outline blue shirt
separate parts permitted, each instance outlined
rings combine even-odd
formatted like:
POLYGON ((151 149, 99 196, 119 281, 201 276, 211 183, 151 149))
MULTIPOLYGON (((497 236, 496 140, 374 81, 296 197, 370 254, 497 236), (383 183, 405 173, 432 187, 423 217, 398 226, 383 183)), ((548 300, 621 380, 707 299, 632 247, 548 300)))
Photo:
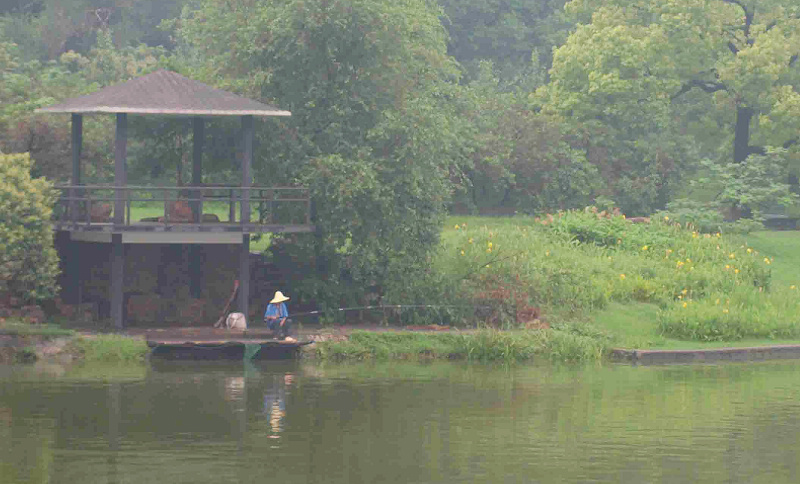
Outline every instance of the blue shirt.
POLYGON ((265 312, 264 317, 273 316, 278 317, 278 319, 285 318, 289 316, 287 308, 285 303, 280 303, 274 304, 270 303, 267 307, 265 312))

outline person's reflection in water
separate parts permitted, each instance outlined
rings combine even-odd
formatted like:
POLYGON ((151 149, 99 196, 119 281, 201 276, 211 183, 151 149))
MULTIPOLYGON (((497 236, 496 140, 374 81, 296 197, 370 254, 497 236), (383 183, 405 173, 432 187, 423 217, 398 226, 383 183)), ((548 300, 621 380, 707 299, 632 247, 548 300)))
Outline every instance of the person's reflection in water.
POLYGON ((282 428, 282 421, 286 413, 286 395, 294 380, 294 374, 288 373, 282 376, 276 375, 273 380, 273 383, 264 394, 264 412, 267 416, 269 420, 271 433, 268 438, 278 439, 282 428))

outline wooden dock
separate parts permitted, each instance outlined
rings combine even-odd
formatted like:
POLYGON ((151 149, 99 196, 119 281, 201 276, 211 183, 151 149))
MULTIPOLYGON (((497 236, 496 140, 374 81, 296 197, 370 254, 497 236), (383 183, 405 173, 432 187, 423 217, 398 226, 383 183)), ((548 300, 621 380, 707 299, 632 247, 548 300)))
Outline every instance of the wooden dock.
POLYGON ((271 331, 261 328, 250 331, 237 331, 208 328, 166 328, 168 329, 132 330, 128 334, 143 337, 151 349, 151 357, 178 360, 240 360, 251 359, 255 360, 288 359, 296 358, 303 347, 314 341, 290 340, 280 340, 273 337, 271 331))

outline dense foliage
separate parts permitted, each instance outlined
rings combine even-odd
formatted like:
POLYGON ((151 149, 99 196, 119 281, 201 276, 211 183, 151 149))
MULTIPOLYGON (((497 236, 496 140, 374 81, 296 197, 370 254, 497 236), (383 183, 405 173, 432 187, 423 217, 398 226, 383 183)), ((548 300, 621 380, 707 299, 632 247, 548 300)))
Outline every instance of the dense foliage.
MULTIPOLYGON (((63 182, 69 174, 69 131, 64 118, 32 114, 35 108, 165 67, 219 87, 293 111, 293 117, 256 122, 256 184, 305 185, 312 189, 317 235, 273 242, 276 260, 315 261, 297 293, 327 306, 355 302, 406 302, 430 295, 432 284, 447 294, 441 273, 430 270, 444 214, 543 214, 593 205, 639 216, 665 210, 710 232, 732 219, 796 211, 800 162, 797 139, 800 99, 800 11, 793 0, 518 0, 404 0, 395 2, 368 0, 166 0, 113 0, 99 3, 82 0, 7 1, 0 9, 0 152, 30 152, 33 175, 63 182)), ((186 119, 134 119, 129 150, 129 182, 180 185, 187 177, 191 130, 186 119)), ((83 154, 86 183, 110 181, 113 120, 99 115, 85 119, 83 154)), ((207 132, 207 182, 226 183, 236 180, 237 123, 217 120, 207 132)), ((589 288, 573 295, 601 305, 605 289, 589 288)), ((569 308, 572 295, 553 295, 569 308)), ((540 287, 540 274, 528 281, 540 287)), ((558 272, 567 282, 574 276, 558 272)))
POLYGON ((49 225, 54 197, 50 183, 41 178, 35 179, 30 176, 32 162, 27 154, 18 154, 6 155, 0 154, 0 296, 19 298, 21 302, 38 300, 54 296, 56 288, 56 279, 58 272, 58 259, 53 246, 53 232, 49 225))

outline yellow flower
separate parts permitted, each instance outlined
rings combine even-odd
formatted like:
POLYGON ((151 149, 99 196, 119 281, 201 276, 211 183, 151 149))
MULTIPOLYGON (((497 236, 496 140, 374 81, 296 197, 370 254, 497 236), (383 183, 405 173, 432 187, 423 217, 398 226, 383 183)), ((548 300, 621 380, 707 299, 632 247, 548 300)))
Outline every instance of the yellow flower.
POLYGON ((550 255, 550 251, 549 250, 545 252, 545 256, 549 256, 550 255))
POLYGON ((667 221, 669 221, 669 217, 668 216, 664 216, 664 220, 667 221))
POLYGON ((668 255, 672 253, 674 251, 671 249, 666 249, 666 252, 668 255))
POLYGON ((621 239, 617 239, 617 244, 621 244, 622 240, 621 242, 621 239))
POLYGON ((724 310, 723 308, 723 313, 727 314, 728 312, 729 314, 729 311, 726 307, 724 310))
POLYGON ((455 224, 454 229, 457 230, 461 227, 457 224, 455 224))
POLYGON ((681 292, 681 294, 686 295, 688 292, 688 290, 684 288, 681 292))
POLYGON ((766 264, 768 265, 771 264, 771 262, 769 258, 764 258, 765 265, 766 264))
POLYGON ((684 302, 682 306, 683 308, 687 308, 688 304, 687 302, 684 302))
POLYGON ((691 263, 692 262, 690 258, 687 258, 686 261, 687 263, 691 263))
POLYGON ((692 232, 692 238, 696 238, 698 237, 698 233, 696 232, 692 232))
POLYGON ((725 269, 728 270, 729 270, 731 266, 729 265, 725 265, 725 269))
POLYGON ((735 253, 730 253, 729 256, 730 259, 735 259, 735 253))
POLYGON ((491 249, 493 247, 493 243, 490 241, 489 243, 488 241, 487 247, 491 249))
POLYGON ((736 275, 737 274, 740 272, 739 269, 735 269, 734 271, 736 275))
POLYGON ((714 235, 716 235, 716 237, 721 237, 721 236, 720 232, 718 232, 714 235))
POLYGON ((719 250, 720 248, 719 244, 718 246, 717 244, 716 249, 719 250))
POLYGON ((796 286, 795 285, 791 285, 789 288, 792 290, 795 290, 796 288, 796 286))
POLYGON ((752 253, 752 249, 751 248, 747 248, 747 252, 748 254, 752 253))
POLYGON ((718 297, 715 301, 715 305, 719 305, 720 301, 720 300, 718 297))
POLYGON ((468 243, 471 244, 473 243, 473 238, 469 238, 468 243))
POLYGON ((492 248, 490 247, 486 249, 486 251, 487 253, 491 253, 492 252, 492 248))
POLYGON ((492 266, 490 264, 486 264, 485 266, 486 268, 490 268, 492 266))
POLYGON ((677 261, 676 266, 677 267, 679 268, 683 266, 684 264, 684 262, 682 261, 677 261))
POLYGON ((683 299, 683 296, 679 294, 677 297, 680 301, 681 300, 683 299))
POLYGON ((649 247, 646 245, 645 245, 640 249, 643 251, 647 251, 649 247))
POLYGON ((465 255, 465 251, 463 249, 462 251, 461 249, 460 253, 463 257, 465 255))
POLYGON ((623 274, 619 274, 621 275, 619 276, 621 280, 623 280, 627 277, 626 276, 623 272, 623 274))

